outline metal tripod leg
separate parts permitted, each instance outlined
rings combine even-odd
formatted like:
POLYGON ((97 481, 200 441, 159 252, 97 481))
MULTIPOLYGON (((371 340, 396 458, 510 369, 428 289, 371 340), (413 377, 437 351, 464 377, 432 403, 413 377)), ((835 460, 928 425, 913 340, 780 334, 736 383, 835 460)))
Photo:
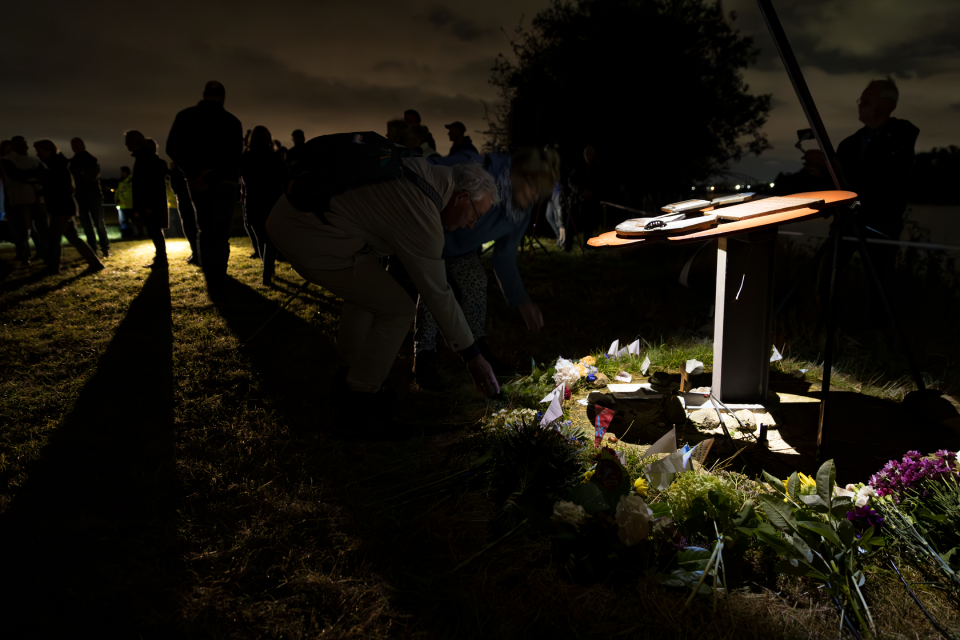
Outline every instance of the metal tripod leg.
POLYGON ((242 349, 248 345, 278 314, 289 306, 292 301, 308 288, 310 281, 305 281, 298 290, 293 293, 282 306, 273 313, 259 329, 255 332, 242 344, 235 348, 238 350, 242 349))
POLYGON ((834 341, 833 337, 836 323, 836 279, 838 263, 839 246, 842 234, 842 229, 845 225, 847 213, 840 210, 837 214, 837 231, 833 236, 832 257, 831 261, 829 291, 826 312, 826 339, 822 381, 822 395, 818 423, 816 445, 816 460, 817 466, 822 462, 823 430, 828 413, 828 400, 831 380, 833 357, 834 341))

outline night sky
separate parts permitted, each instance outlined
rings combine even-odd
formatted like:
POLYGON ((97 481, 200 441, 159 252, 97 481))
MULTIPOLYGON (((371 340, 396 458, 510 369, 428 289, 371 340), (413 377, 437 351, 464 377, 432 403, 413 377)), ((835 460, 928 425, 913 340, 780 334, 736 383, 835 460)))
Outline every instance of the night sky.
MULTIPOLYGON (((135 128, 158 140, 161 150, 176 112, 199 101, 205 81, 219 79, 227 88, 226 108, 240 118, 245 129, 262 124, 287 145, 291 130, 301 127, 308 137, 347 130, 385 131, 385 123, 409 108, 417 108, 445 154, 449 147, 443 124, 463 120, 476 143, 482 143, 484 103, 496 101, 496 90, 487 83, 496 54, 509 52, 508 33, 548 4, 545 0, 493 0, 452 3, 409 0, 121 3, 7 0, 3 5, 3 53, 0 57, 0 137, 52 138, 70 157, 69 139, 80 135, 100 161, 105 176, 119 176, 119 165, 133 163, 123 146, 123 130, 135 128)), ((960 3, 955 0, 774 0, 834 145, 858 128, 855 100, 870 79, 893 75, 902 91, 896 115, 910 120, 921 129, 917 151, 960 142, 960 3)), ((733 169, 768 181, 779 171, 799 168, 799 153, 793 147, 796 130, 808 126, 754 0, 725 1, 724 9, 737 11, 740 31, 755 38, 762 51, 757 64, 745 73, 753 92, 773 94, 773 109, 765 129, 775 148, 733 169)))

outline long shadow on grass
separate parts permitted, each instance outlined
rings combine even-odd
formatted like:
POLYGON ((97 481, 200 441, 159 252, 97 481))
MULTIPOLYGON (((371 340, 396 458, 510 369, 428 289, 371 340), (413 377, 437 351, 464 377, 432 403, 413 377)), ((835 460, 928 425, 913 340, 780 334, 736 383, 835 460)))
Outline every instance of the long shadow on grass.
MULTIPOLYGON (((254 339, 249 339, 282 306, 277 302, 269 299, 243 283, 228 276, 225 300, 216 304, 217 308, 230 330, 241 343, 247 343, 243 350, 251 360, 259 380, 277 401, 277 408, 284 416, 288 425, 315 431, 321 426, 320 417, 324 412, 317 411, 320 402, 325 401, 337 362, 335 342, 329 337, 324 335, 320 327, 303 320, 287 309, 277 314, 254 339)), ((340 307, 322 297, 315 297, 310 302, 339 317, 340 307)))
POLYGON ((0 518, 0 566, 4 567, 0 598, 8 613, 1 624, 7 637, 78 637, 92 632, 101 637, 169 636, 177 566, 173 549, 173 405, 171 303, 168 273, 153 272, 132 304, 72 410, 52 436, 12 505, 0 518), (30 633, 16 634, 18 628, 30 633))

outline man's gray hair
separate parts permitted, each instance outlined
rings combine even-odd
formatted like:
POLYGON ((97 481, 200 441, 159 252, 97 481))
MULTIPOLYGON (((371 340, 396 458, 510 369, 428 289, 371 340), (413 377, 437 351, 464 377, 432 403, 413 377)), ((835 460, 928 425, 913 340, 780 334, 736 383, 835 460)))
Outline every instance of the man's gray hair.
POLYGON ((475 202, 480 200, 487 194, 491 194, 493 207, 499 204, 500 198, 493 178, 480 164, 458 164, 453 166, 454 187, 456 191, 464 191, 468 193, 471 200, 475 202))

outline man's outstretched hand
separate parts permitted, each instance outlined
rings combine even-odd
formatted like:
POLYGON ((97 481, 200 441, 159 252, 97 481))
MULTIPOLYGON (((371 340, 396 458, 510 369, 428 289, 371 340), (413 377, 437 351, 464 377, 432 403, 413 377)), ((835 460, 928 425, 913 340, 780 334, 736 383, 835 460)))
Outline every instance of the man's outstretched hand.
POLYGON ((540 308, 532 302, 528 301, 519 306, 519 311, 528 329, 533 332, 539 331, 542 327, 544 323, 543 317, 540 308))
POLYGON ((465 364, 473 380, 476 389, 482 393, 485 397, 492 397, 499 393, 500 389, 492 368, 482 355, 479 355, 465 364))

